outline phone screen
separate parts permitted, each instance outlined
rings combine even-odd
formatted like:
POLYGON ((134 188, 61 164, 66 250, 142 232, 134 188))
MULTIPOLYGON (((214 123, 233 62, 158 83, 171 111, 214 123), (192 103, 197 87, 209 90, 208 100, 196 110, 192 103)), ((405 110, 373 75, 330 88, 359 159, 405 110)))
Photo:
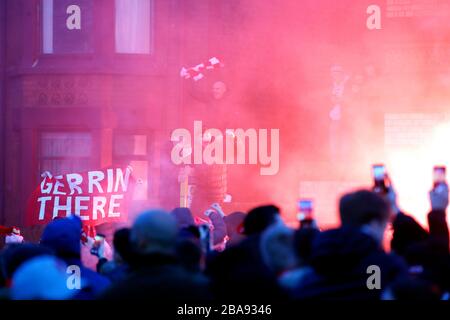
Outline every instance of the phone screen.
POLYGON ((387 172, 385 166, 382 164, 376 164, 372 166, 372 170, 374 182, 374 186, 373 191, 377 193, 385 194, 388 192, 389 188, 389 182, 387 178, 387 172))
POLYGON ((313 200, 309 199, 300 199, 298 202, 298 220, 302 221, 303 220, 308 219, 312 219, 313 209, 313 200))
POLYGON ((443 183, 446 183, 446 167, 442 166, 435 166, 433 170, 433 181, 435 185, 443 183))
POLYGON ((385 177, 386 177, 386 173, 385 166, 383 165, 373 165, 373 177, 375 181, 384 181, 385 177))

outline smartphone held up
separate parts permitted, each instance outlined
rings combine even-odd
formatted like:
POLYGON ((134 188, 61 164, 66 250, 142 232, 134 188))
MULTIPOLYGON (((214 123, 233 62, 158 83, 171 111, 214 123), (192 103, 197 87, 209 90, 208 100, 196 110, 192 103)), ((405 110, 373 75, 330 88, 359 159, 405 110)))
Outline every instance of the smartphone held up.
POLYGON ((314 204, 312 199, 299 199, 297 205, 298 209, 297 218, 300 224, 300 228, 314 228, 317 226, 316 225, 313 213, 314 213, 314 204))
POLYGON ((446 167, 444 166, 434 166, 433 169, 433 188, 434 190, 439 191, 446 185, 447 185, 446 178, 446 167))
POLYGON ((373 191, 380 194, 387 194, 390 186, 389 180, 386 168, 384 164, 374 164, 372 167, 372 173, 374 184, 373 191))

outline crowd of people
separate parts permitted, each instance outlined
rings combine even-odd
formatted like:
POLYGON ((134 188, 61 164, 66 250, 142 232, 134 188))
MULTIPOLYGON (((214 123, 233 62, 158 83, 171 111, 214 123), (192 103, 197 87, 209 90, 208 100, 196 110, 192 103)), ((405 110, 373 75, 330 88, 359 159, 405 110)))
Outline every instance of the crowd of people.
POLYGON ((274 302, 313 299, 400 300, 449 300, 450 278, 449 232, 446 220, 446 211, 448 204, 448 187, 433 189, 429 195, 432 209, 428 214, 428 228, 424 228, 411 216, 401 211, 397 205, 395 192, 391 186, 384 194, 363 189, 344 194, 339 201, 340 227, 323 231, 314 223, 301 222, 296 230, 291 228, 282 221, 279 208, 273 205, 258 206, 247 213, 242 212, 224 213, 219 204, 213 204, 205 213, 205 219, 197 219, 188 208, 177 208, 169 212, 158 209, 145 211, 137 217, 130 228, 122 228, 115 231, 110 255, 107 243, 102 242, 95 252, 96 266, 90 269, 84 261, 82 252, 84 247, 92 247, 95 240, 83 233, 82 221, 76 216, 55 219, 44 228, 39 244, 20 241, 7 244, 0 254, 0 299, 13 300, 75 299, 88 300, 144 299, 184 303, 192 302, 237 301, 274 302), (382 247, 387 228, 393 229, 389 253, 382 247))

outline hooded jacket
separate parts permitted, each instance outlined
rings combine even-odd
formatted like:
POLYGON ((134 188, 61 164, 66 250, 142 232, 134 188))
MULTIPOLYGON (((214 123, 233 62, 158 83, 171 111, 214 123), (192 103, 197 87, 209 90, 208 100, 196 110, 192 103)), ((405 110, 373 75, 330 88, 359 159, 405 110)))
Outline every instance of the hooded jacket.
POLYGON ((61 258, 68 266, 75 265, 80 268, 81 284, 81 289, 75 298, 84 300, 87 299, 94 299, 110 285, 110 280, 87 268, 82 264, 80 256, 81 250, 80 238, 81 236, 81 220, 75 216, 68 217, 70 218, 57 219, 48 224, 44 230, 41 240, 41 244, 53 250, 59 258, 61 258))

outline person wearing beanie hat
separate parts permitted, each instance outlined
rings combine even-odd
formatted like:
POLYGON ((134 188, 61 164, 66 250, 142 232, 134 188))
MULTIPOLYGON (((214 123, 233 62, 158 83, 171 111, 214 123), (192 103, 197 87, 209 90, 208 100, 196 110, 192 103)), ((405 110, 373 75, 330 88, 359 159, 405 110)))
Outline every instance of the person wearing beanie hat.
POLYGON ((130 273, 126 278, 117 282, 100 297, 106 300, 124 300, 145 299, 149 301, 166 301, 184 303, 207 301, 211 298, 208 279, 200 273, 191 273, 177 258, 177 243, 179 231, 175 217, 167 212, 157 209, 141 213, 136 219, 130 231, 129 239, 135 255, 130 266, 130 273))
POLYGON ((75 297, 77 299, 93 299, 102 292, 110 285, 110 281, 105 277, 85 267, 81 261, 81 242, 82 224, 80 218, 77 216, 69 216, 71 217, 53 220, 45 228, 41 238, 41 244, 53 250, 58 258, 62 259, 67 265, 76 265, 80 267, 81 279, 81 289, 75 297))
POLYGON ((45 255, 31 259, 19 267, 14 274, 10 291, 10 297, 14 300, 63 300, 70 299, 76 292, 76 290, 70 290, 67 285, 66 265, 63 261, 52 256, 45 255))

